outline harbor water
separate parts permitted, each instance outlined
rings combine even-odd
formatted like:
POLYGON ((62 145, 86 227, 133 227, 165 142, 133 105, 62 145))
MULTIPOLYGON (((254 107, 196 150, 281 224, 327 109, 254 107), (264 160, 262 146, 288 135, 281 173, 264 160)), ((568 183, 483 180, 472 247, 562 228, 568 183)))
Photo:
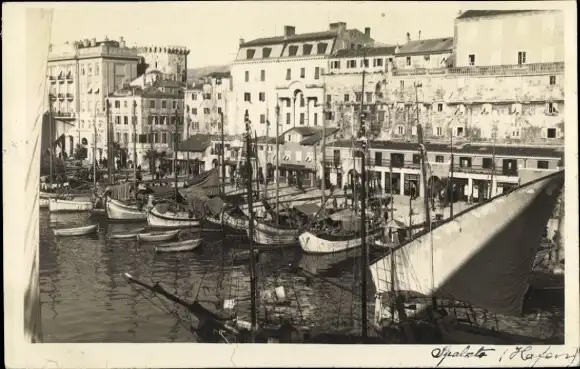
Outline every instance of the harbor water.
MULTIPOLYGON (((124 272, 148 283, 158 282, 168 291, 190 301, 196 298, 210 305, 237 297, 239 317, 249 317, 250 305, 248 301, 250 280, 246 240, 242 235, 224 235, 220 232, 206 232, 204 236, 202 247, 194 252, 167 254, 154 254, 154 243, 140 243, 130 240, 107 240, 107 232, 119 232, 144 227, 147 223, 109 223, 105 217, 76 213, 50 213, 43 209, 40 213, 40 280, 43 341, 48 343, 83 342, 141 343, 152 342, 195 342, 195 337, 188 328, 197 322, 184 309, 150 292, 130 285, 123 277, 124 272), (94 224, 99 222, 99 233, 93 236, 63 237, 54 236, 52 229, 94 224)), ((258 273, 258 286, 262 296, 282 285, 289 304, 278 306, 268 313, 271 320, 286 318, 301 326, 314 326, 329 331, 360 330, 360 250, 328 255, 304 255, 297 244, 293 247, 262 252, 259 256, 258 273), (297 273, 296 265, 308 273, 297 273), (310 272, 320 277, 311 278, 310 272)), ((374 312, 372 303, 374 290, 369 274, 369 320, 374 312)))

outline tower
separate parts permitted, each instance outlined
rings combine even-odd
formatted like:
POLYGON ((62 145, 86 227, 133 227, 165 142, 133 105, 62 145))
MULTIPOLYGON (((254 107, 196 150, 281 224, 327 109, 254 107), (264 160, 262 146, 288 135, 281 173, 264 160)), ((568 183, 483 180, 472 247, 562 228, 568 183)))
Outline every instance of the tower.
POLYGON ((140 72, 144 73, 146 70, 156 69, 163 73, 163 78, 182 82, 186 82, 187 74, 187 57, 190 52, 190 50, 184 47, 178 46, 146 46, 138 48, 138 55, 142 58, 140 68, 140 72))

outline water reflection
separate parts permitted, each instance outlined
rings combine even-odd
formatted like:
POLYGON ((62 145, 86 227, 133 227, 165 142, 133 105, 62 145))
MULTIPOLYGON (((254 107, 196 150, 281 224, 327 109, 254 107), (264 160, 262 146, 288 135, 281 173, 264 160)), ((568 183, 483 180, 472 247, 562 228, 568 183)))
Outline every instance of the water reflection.
MULTIPOLYGON (((154 254, 155 243, 139 243, 129 240, 107 240, 107 232, 124 232, 143 227, 146 223, 107 223, 106 219, 85 214, 50 214, 46 211, 40 211, 40 260, 42 323, 45 342, 191 342, 196 340, 189 328, 196 321, 185 310, 151 293, 130 285, 121 276, 127 271, 137 278, 152 283, 158 282, 167 290, 189 300, 197 298, 207 304, 220 304, 227 299, 234 298, 238 300, 238 313, 240 317, 249 317, 250 274, 248 265, 249 253, 246 240, 239 236, 229 236, 216 232, 204 236, 203 246, 194 252, 174 254, 154 254), (54 237, 52 228, 80 226, 95 222, 100 226, 98 234, 91 236, 69 237, 54 237)), ((273 321, 288 319, 302 325, 322 327, 330 331, 352 327, 360 312, 360 250, 350 250, 343 253, 320 255, 303 255, 299 247, 270 250, 262 250, 258 257, 258 278, 261 301, 259 312, 261 317, 273 321), (270 302, 268 295, 278 287, 283 287, 286 303, 277 305, 270 302), (312 274, 296 273, 296 265, 312 274)))

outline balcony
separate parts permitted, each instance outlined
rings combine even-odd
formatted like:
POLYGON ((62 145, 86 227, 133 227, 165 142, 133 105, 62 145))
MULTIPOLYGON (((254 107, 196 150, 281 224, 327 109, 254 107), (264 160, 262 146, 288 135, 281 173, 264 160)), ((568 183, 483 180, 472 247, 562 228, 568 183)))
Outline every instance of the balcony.
POLYGON ((65 81, 65 76, 61 74, 61 76, 60 74, 57 78, 59 82, 59 83, 63 84, 65 81))
MULTIPOLYGON (((403 161, 399 160, 392 160, 392 168, 397 168, 420 169, 420 162, 415 162, 411 160, 407 160, 403 161)), ((391 163, 391 159, 382 159, 378 160, 372 156, 368 161, 368 166, 373 166, 390 167, 391 163)))
POLYGON ((330 158, 332 159, 326 158, 324 161, 324 163, 325 167, 329 167, 338 168, 341 166, 341 159, 339 158, 330 158))
POLYGON ((68 100, 73 100, 74 97, 72 93, 68 93, 67 92, 66 97, 68 100))
POLYGON ((63 93, 58 93, 58 95, 57 95, 59 100, 62 100, 60 101, 64 100, 65 96, 65 94, 63 93))
POLYGON ((56 95, 53 93, 49 93, 49 98, 51 101, 55 101, 56 99, 56 95))
POLYGON ((482 66, 460 67, 449 68, 449 74, 464 75, 521 75, 532 74, 555 73, 562 73, 564 70, 564 62, 557 62, 553 63, 536 63, 519 65, 519 64, 488 66, 482 66))
MULTIPOLYGON (((462 167, 456 164, 454 166, 454 172, 468 173, 473 174, 478 174, 491 175, 492 171, 494 171, 491 167, 485 167, 482 165, 478 165, 464 166, 462 167)), ((497 174, 499 174, 499 170, 497 167, 495 170, 496 175, 497 174)))
POLYGON ((54 84, 55 82, 56 84, 57 77, 53 76, 49 76, 48 78, 50 82, 54 84))
POLYGON ((70 120, 75 118, 75 114, 72 112, 66 112, 56 111, 58 112, 53 112, 52 116, 56 118, 70 120))

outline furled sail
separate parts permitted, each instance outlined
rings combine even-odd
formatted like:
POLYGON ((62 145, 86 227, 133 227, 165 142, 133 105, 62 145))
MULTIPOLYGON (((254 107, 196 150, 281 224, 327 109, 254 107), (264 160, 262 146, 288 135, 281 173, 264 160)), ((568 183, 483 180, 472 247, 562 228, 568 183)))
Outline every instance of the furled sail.
MULTIPOLYGON (((509 193, 499 195, 490 201, 460 213, 431 231, 427 231, 399 247, 394 253, 394 280, 397 291, 411 291, 428 296, 437 296, 465 302, 484 308, 494 313, 509 315, 522 315, 523 303, 534 258, 538 250, 546 224, 551 215, 564 183, 564 170, 518 187, 509 193)), ((391 288, 391 256, 387 255, 369 266, 378 293, 389 292, 391 288)))
POLYGON ((20 122, 12 122, 19 125, 20 129, 25 131, 24 157, 20 157, 18 162, 29 167, 19 169, 26 175, 24 191, 26 195, 20 205, 24 211, 25 217, 21 224, 27 224, 24 242, 24 271, 23 280, 27 282, 24 297, 24 337, 27 342, 39 342, 41 338, 39 286, 39 226, 39 207, 38 202, 40 166, 40 139, 44 114, 47 110, 48 102, 46 94, 47 68, 48 55, 53 13, 53 9, 27 9, 25 17, 26 21, 26 106, 28 107, 25 118, 20 122))
POLYGON ((202 193, 207 196, 216 196, 219 192, 219 187, 220 181, 219 179, 218 168, 214 168, 197 176, 187 183, 185 188, 179 190, 179 193, 185 198, 189 200, 195 197, 199 197, 201 192, 202 193))

